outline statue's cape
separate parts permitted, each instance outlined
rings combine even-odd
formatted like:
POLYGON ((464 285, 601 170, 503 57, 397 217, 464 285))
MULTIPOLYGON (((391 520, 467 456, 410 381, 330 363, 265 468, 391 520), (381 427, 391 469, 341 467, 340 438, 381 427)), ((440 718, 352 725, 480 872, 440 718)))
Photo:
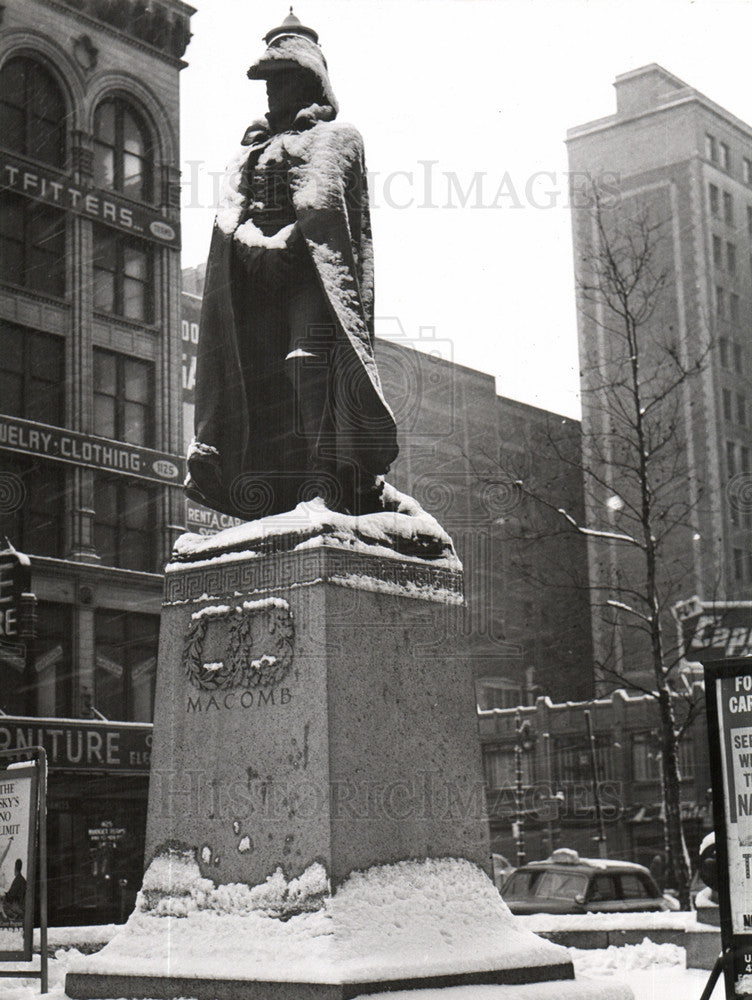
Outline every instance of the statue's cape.
MULTIPOLYGON (((292 200, 298 224, 330 310, 335 333, 335 348, 332 358, 332 398, 339 402, 335 405, 333 447, 337 461, 356 465, 375 475, 385 474, 398 452, 394 419, 383 395, 374 357, 373 306, 373 259, 367 185, 362 139, 354 127, 325 119, 327 110, 315 105, 298 116, 293 130, 275 138, 283 143, 288 158, 292 200)), ((237 316, 232 301, 231 261, 239 246, 238 224, 246 207, 240 189, 242 170, 250 153, 247 144, 228 169, 213 234, 207 269, 200 326, 196 378, 195 439, 188 454, 188 494, 215 509, 248 519, 247 509, 237 505, 233 493, 242 477, 266 472, 263 444, 264 428, 252 414, 264 410, 264 400, 256 397, 249 408, 247 380, 241 371, 240 339, 253 317, 237 316), (216 475, 206 477, 207 463, 216 475), (200 478, 195 472, 200 466, 205 472, 200 478)), ((259 245, 273 245, 247 222, 242 226, 243 242, 259 245)), ((244 142, 257 145, 264 140, 262 123, 248 130, 244 142)), ((257 382, 253 393, 264 393, 263 379, 260 390, 257 382)))

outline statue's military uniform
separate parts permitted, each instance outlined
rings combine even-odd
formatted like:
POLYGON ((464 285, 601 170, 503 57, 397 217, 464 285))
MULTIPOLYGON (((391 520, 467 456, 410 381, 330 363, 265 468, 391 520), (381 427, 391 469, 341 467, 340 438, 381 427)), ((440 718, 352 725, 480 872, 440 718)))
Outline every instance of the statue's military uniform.
POLYGON ((201 319, 197 371, 195 438, 188 455, 187 494, 213 508, 248 520, 289 509, 319 492, 335 508, 355 513, 379 509, 379 481, 397 455, 396 427, 382 393, 373 353, 373 265, 362 139, 353 127, 335 122, 337 107, 316 37, 293 18, 267 36, 269 48, 248 74, 255 79, 286 70, 303 71, 316 79, 321 96, 278 131, 270 116, 247 129, 242 151, 229 168, 212 238, 201 319))

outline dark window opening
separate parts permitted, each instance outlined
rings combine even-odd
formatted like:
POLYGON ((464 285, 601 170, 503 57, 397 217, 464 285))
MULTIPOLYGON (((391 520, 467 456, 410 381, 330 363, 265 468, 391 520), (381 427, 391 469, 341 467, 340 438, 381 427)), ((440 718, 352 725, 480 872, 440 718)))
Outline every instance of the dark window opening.
POLYGON ((65 213, 60 210, 3 190, 0 194, 0 275, 3 280, 35 291, 42 292, 62 298, 65 294, 65 213))
POLYGON ((0 71, 0 132, 3 146, 20 154, 60 167, 64 166, 66 153, 65 144, 66 107, 63 95, 53 76, 35 60, 27 57, 16 57, 9 60, 0 71))
POLYGON ((110 720, 152 722, 159 626, 159 616, 139 614, 128 611, 100 609, 95 613, 95 672, 94 703, 96 708, 110 720))

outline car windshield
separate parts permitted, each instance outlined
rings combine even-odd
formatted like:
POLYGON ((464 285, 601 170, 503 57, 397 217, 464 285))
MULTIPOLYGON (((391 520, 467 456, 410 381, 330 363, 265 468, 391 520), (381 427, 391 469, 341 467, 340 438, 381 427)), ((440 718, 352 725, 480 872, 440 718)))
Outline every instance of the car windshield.
POLYGON ((531 886, 534 880, 538 877, 540 873, 528 871, 520 871, 512 874, 506 883, 503 888, 503 897, 506 899, 523 899, 528 898, 531 894, 531 886))
POLYGON ((573 899, 578 895, 584 895, 587 888, 588 878, 586 874, 576 872, 548 871, 543 873, 535 886, 535 895, 539 897, 552 898, 573 899))
POLYGON ((571 900, 578 895, 585 893, 587 886, 587 875, 579 872, 553 871, 519 871, 512 875, 504 887, 503 894, 504 898, 520 900, 534 898, 559 898, 571 900))

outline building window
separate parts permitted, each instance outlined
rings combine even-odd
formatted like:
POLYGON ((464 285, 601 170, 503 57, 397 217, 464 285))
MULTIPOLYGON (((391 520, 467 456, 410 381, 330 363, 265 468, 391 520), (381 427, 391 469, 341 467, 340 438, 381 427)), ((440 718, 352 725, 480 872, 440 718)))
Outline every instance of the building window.
POLYGON ((34 644, 34 665, 36 699, 35 714, 44 717, 56 716, 71 718, 73 711, 73 622, 71 605, 39 602, 37 617, 37 634, 34 644))
POLYGON ((748 158, 743 158, 743 175, 744 183, 748 185, 752 185, 752 161, 748 158))
POLYGON ((9 324, 0 321, 0 410, 6 414, 57 426, 64 424, 64 350, 65 342, 62 338, 9 324))
POLYGON ((95 614, 95 662, 94 705, 106 718, 121 721, 152 722, 159 628, 159 617, 119 610, 98 609, 95 614))
POLYGON ((736 474, 736 450, 735 442, 731 441, 726 441, 726 453, 727 471, 729 479, 736 474))
MULTIPOLYGON (((554 759, 557 783, 590 783, 592 779, 592 770, 590 752, 584 733, 581 739, 570 741, 556 740, 554 759)), ((615 779, 616 774, 613 742, 599 734, 595 736, 596 750, 596 764, 600 781, 615 779)))
POLYGON ((150 134, 141 116, 127 103, 119 99, 108 99, 100 104, 95 112, 94 133, 94 179, 97 186, 119 192, 139 201, 151 201, 153 197, 154 154, 150 134))
POLYGON ((718 320, 722 320, 726 318, 725 297, 724 289, 720 286, 716 286, 716 317, 718 320))
POLYGON ((678 750, 680 777, 683 779, 692 779, 695 775, 695 747, 694 742, 690 739, 685 739, 679 743, 678 750))
POLYGON ((742 549, 734 548, 733 551, 733 569, 735 582, 743 582, 744 578, 744 553, 742 549))
POLYGON ((29 289, 60 297, 65 296, 65 214, 59 210, 6 191, 0 193, 0 274, 4 280, 29 289))
POLYGON ((740 446, 740 471, 747 474, 750 470, 750 451, 748 446, 740 446))
POLYGON ((733 225, 733 201, 732 196, 729 191, 724 191, 723 194, 724 218, 725 223, 729 225, 733 225))
POLYGON ((743 356, 742 347, 740 343, 734 341, 733 345, 734 365, 735 369, 738 373, 742 373, 743 367, 743 356))
POLYGON ((157 500, 156 488, 146 482, 122 476, 111 476, 101 473, 95 473, 95 502, 94 537, 96 550, 105 564, 138 571, 157 572, 156 504, 157 500))
POLYGON ((737 421, 741 426, 746 426, 747 420, 746 396, 742 393, 737 393, 736 401, 737 405, 737 421))
POLYGON ((93 355, 94 367, 94 424, 97 434, 109 438, 152 448, 154 440, 154 368, 150 362, 95 347, 93 355))
POLYGON ((717 236, 713 234, 712 241, 713 262, 716 267, 721 268, 723 265, 723 248, 721 239, 717 236))
POLYGON ((747 224, 748 236, 752 239, 752 206, 748 205, 746 210, 747 216, 747 224))
POLYGON ((736 248, 734 244, 728 241, 726 245, 727 253, 727 267, 728 273, 732 275, 736 273, 736 248))
POLYGON ((26 57, 16 57, 7 61, 0 71, 0 128, 3 146, 18 153, 55 166, 64 167, 66 148, 65 124, 67 120, 65 101, 62 93, 53 76, 38 62, 26 57))
MULTIPOLYGON (((659 781, 661 777, 661 753, 657 741, 651 733, 633 734, 632 741, 632 773, 634 781, 659 781)), ((690 779, 694 777, 695 769, 695 760, 694 745, 691 740, 683 740, 678 747, 678 760, 681 779, 690 779)))
POLYGON ((96 310, 122 316, 132 320, 150 323, 153 318, 153 255, 151 247, 142 241, 120 234, 103 226, 94 226, 94 306, 96 310))
POLYGON ((653 745, 649 734, 637 734, 632 737, 632 775, 634 781, 660 781, 660 757, 653 745))
MULTIPOLYGON (((516 778, 516 766, 515 753, 513 748, 492 747, 483 748, 484 777, 487 788, 498 789, 514 787, 516 778)), ((522 752, 521 759, 522 780, 524 785, 529 787, 533 783, 532 755, 528 752, 522 752)))
POLYGON ((719 216, 720 212, 719 189, 715 184, 709 183, 709 204, 711 215, 715 217, 719 216))
POLYGON ((706 156, 712 163, 718 163, 718 149, 717 142, 714 136, 708 133, 705 138, 706 156))
POLYGON ((719 142, 720 163, 721 169, 729 173, 731 169, 730 151, 729 146, 723 142, 719 142))
POLYGON ((26 455, 0 451, 0 468, 5 480, 5 495, 9 500, 0 506, 0 537, 7 536, 16 549, 40 556, 63 557, 64 520, 66 507, 66 481, 64 468, 55 463, 38 460, 26 455))
POLYGON ((729 296, 729 309, 730 319, 733 324, 738 324, 739 320, 740 302, 738 294, 731 292, 729 296))
POLYGON ((719 353, 720 363, 723 368, 728 369, 729 367, 729 343, 727 339, 723 337, 721 337, 718 342, 719 346, 719 353))
POLYGON ((722 408, 724 420, 728 422, 732 421, 732 394, 731 390, 727 388, 722 388, 722 408))

